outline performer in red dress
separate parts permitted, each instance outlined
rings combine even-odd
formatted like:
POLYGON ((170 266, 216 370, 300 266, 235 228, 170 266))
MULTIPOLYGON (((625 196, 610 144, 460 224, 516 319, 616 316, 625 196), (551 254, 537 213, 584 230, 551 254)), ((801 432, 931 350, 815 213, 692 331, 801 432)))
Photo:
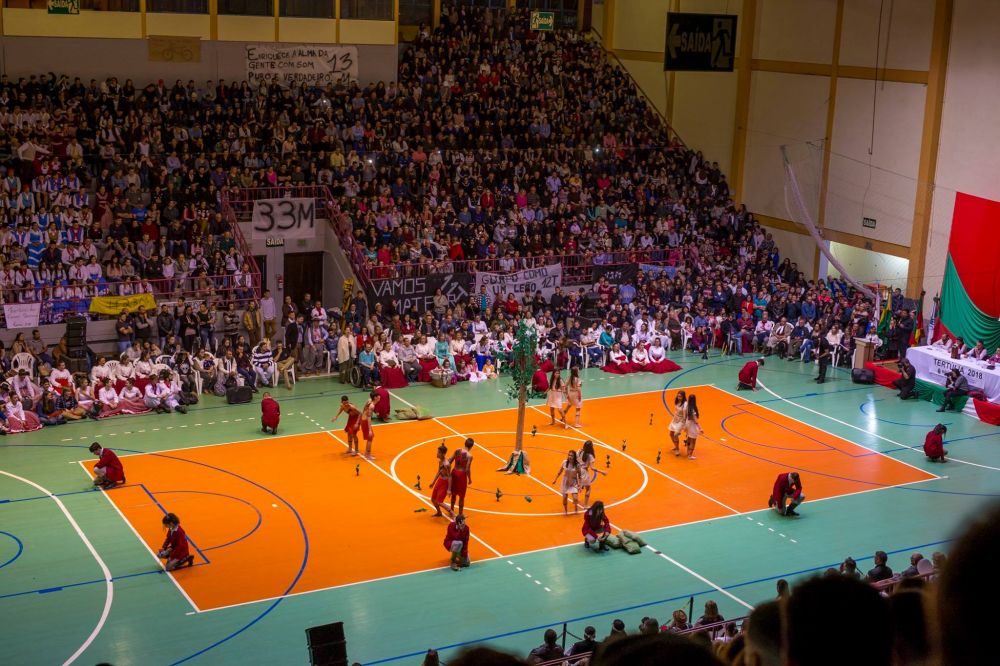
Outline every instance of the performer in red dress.
POLYGON ((798 516, 794 509, 805 500, 802 490, 802 484, 797 471, 778 474, 768 501, 768 506, 775 509, 780 514, 786 516, 798 516))
POLYGON ((949 452, 943 448, 943 435, 947 433, 947 428, 942 424, 937 424, 931 431, 927 433, 923 447, 924 452, 930 462, 947 462, 946 456, 949 452))
POLYGON ((261 404, 261 410, 262 414, 261 419, 262 431, 266 433, 269 430, 276 435, 280 419, 280 407, 277 401, 273 398, 269 392, 264 392, 261 404))
POLYGON ((361 410, 360 427, 361 433, 366 441, 366 450, 364 456, 367 460, 374 460, 371 451, 375 434, 371 423, 372 415, 381 399, 375 391, 369 393, 369 399, 361 410))
POLYGON ((750 389, 754 391, 758 390, 757 387, 757 377, 759 366, 764 365, 764 358, 760 358, 756 360, 747 362, 740 371, 738 375, 738 385, 737 390, 745 390, 750 389))
POLYGON ((475 441, 471 438, 467 438, 464 445, 465 449, 457 449, 448 462, 453 465, 451 473, 451 497, 450 510, 454 513, 456 498, 459 502, 459 514, 464 514, 464 502, 467 488, 471 483, 471 467, 473 460, 471 450, 475 441))
POLYGON ((99 485, 107 489, 126 482, 122 464, 119 458, 112 450, 102 447, 99 443, 95 442, 89 447, 89 451, 100 458, 94 468, 95 477, 94 481, 94 485, 99 485))
POLYGON ((384 422, 389 420, 390 410, 390 396, 388 390, 381 385, 376 385, 372 392, 378 395, 379 399, 375 407, 375 415, 379 420, 384 422))
POLYGON ((192 566, 194 557, 190 554, 186 533, 180 525, 178 517, 172 513, 167 513, 163 518, 162 523, 167 530, 166 538, 158 554, 159 558, 166 560, 165 569, 171 571, 182 566, 192 566))
POLYGON ((593 505, 585 512, 582 531, 585 540, 584 544, 587 549, 592 547, 598 551, 603 551, 608 549, 606 541, 611 532, 610 522, 604 511, 604 505, 602 501, 595 501, 593 505))
POLYGON ((444 546, 451 554, 451 569, 457 571, 461 568, 468 567, 470 563, 468 552, 468 548, 470 536, 470 530, 466 524, 464 515, 459 514, 448 526, 444 542, 444 546))
POLYGON ((361 414, 357 407, 350 402, 349 397, 345 395, 341 397, 340 409, 330 422, 336 422, 342 412, 347 414, 347 422, 345 429, 351 456, 357 456, 359 453, 359 443, 357 434, 359 427, 361 414))
POLYGON ((442 506, 446 500, 451 489, 451 471, 449 463, 446 459, 447 451, 447 447, 442 443, 437 450, 438 462, 438 470, 431 484, 432 490, 431 500, 436 511, 435 516, 442 516, 442 506))

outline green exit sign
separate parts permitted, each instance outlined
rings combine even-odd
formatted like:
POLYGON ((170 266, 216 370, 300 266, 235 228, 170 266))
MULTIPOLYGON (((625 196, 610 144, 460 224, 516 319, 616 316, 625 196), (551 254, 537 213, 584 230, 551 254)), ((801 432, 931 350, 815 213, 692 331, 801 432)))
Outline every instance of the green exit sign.
POLYGON ((549 31, 553 30, 555 21, 554 12, 534 11, 531 13, 530 24, 530 29, 533 31, 549 31))
POLYGON ((79 15, 80 11, 80 0, 47 0, 47 9, 49 14, 79 15))

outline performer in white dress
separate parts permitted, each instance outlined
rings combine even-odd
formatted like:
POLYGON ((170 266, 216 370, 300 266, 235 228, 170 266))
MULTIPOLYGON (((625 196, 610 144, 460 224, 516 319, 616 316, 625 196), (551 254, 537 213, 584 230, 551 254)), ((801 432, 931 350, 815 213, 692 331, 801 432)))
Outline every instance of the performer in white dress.
POLYGON ((577 455, 579 463, 580 475, 580 486, 583 490, 584 494, 583 508, 588 510, 590 496, 593 483, 596 479, 597 474, 606 475, 606 472, 599 469, 596 464, 596 455, 593 444, 591 440, 586 440, 577 455))
POLYGON ((576 451, 570 450, 568 453, 567 458, 561 466, 553 482, 553 486, 562 476, 562 482, 560 486, 560 491, 562 495, 564 510, 564 514, 568 514, 568 509, 567 502, 569 495, 573 495, 574 507, 574 513, 578 513, 579 509, 579 490, 580 468, 576 451))
POLYGON ((560 375, 559 370, 554 370, 551 376, 547 393, 546 405, 549 407, 551 420, 550 425, 556 425, 556 413, 559 412, 565 426, 565 415, 562 410, 565 399, 565 387, 560 375))
POLYGON ((700 416, 695 395, 691 395, 688 399, 686 406, 686 419, 685 423, 687 456, 689 460, 695 460, 694 452, 697 438, 703 431, 698 420, 700 416))
POLYGON ((669 426, 669 434, 673 447, 673 452, 675 456, 680 456, 680 451, 679 447, 681 434, 684 430, 686 418, 686 407, 687 399, 685 391, 681 390, 675 395, 672 420, 669 426))

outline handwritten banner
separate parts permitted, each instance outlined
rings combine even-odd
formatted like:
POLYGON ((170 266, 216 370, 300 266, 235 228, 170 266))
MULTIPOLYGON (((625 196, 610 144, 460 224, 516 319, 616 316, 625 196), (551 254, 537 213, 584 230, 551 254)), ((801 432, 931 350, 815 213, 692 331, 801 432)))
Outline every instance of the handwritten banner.
POLYGON ((356 46, 302 45, 282 45, 256 44, 247 46, 247 78, 252 86, 273 82, 283 86, 304 84, 308 86, 321 86, 358 80, 358 52, 356 46))
POLYGON ((518 297, 525 294, 532 296, 539 290, 546 299, 550 299, 556 287, 561 287, 562 267, 559 263, 546 266, 522 270, 511 273, 476 273, 475 293, 479 293, 480 288, 485 286, 490 297, 491 302, 498 296, 505 298, 508 293, 512 292, 518 297))
POLYGON ((39 319, 41 303, 25 303, 23 304, 6 304, 3 306, 5 322, 5 327, 9 329, 22 328, 30 328, 39 326, 39 319))
POLYGON ((154 295, 147 293, 128 296, 98 296, 91 299, 90 306, 90 312, 99 314, 112 315, 118 315, 124 310, 131 312, 137 311, 140 306, 145 307, 147 311, 155 313, 157 307, 154 295))

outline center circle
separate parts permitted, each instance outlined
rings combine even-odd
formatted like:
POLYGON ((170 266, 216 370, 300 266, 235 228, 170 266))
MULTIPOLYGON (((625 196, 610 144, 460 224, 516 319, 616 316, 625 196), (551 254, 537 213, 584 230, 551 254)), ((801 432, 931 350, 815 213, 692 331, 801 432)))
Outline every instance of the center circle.
MULTIPOLYGON (((474 460, 473 475, 476 485, 470 487, 466 497, 465 512, 524 517, 565 516, 562 511, 545 511, 525 512, 494 510, 477 507, 469 500, 480 494, 495 494, 482 486, 483 474, 495 475, 501 479, 508 479, 527 487, 529 492, 503 493, 500 487, 502 497, 532 501, 537 497, 561 498, 560 490, 535 474, 548 474, 549 467, 538 466, 537 459, 543 457, 554 465, 551 469, 553 476, 557 468, 552 460, 556 455, 560 465, 569 447, 561 448, 559 442, 569 440, 575 443, 572 447, 575 451, 589 438, 579 435, 539 432, 535 435, 525 433, 523 447, 531 462, 532 475, 508 475, 495 471, 496 467, 507 463, 507 455, 501 456, 494 449, 500 449, 508 452, 513 450, 516 433, 512 431, 484 431, 450 435, 425 440, 407 447, 393 458, 389 470, 392 477, 423 499, 429 499, 432 490, 430 483, 433 475, 420 478, 421 490, 416 490, 415 485, 400 478, 401 467, 410 473, 423 474, 434 469, 434 456, 427 456, 426 463, 420 462, 421 471, 415 472, 414 464, 408 460, 408 454, 429 445, 455 442, 455 446, 449 446, 449 455, 468 437, 479 438, 473 451, 474 460), (505 437, 505 443, 497 443, 488 438, 505 437), (550 443, 540 438, 550 438, 550 443)), ((648 473, 640 462, 608 445, 594 441, 595 452, 607 451, 605 460, 609 460, 612 452, 618 460, 625 459, 640 473, 641 481, 633 492, 626 497, 605 504, 606 510, 621 505, 634 499, 643 492, 648 483, 648 473)), ((599 494, 600 480, 593 485, 599 494)), ((600 463, 601 455, 597 455, 596 463, 600 463)))

